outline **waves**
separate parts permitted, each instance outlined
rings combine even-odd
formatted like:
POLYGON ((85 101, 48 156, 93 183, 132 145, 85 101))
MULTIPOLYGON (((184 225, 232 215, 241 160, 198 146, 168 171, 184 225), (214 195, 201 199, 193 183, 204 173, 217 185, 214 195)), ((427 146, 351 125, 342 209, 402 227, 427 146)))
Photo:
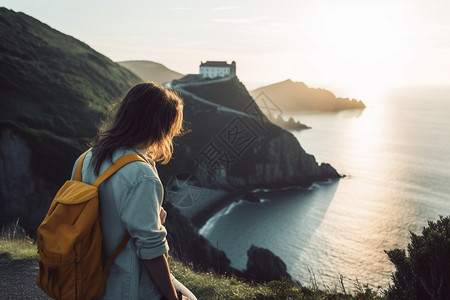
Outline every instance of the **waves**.
POLYGON ((205 223, 206 224, 199 229, 199 233, 204 236, 208 236, 214 227, 218 220, 227 215, 231 213, 235 207, 236 207, 244 202, 244 200, 239 200, 234 202, 227 207, 224 208, 217 213, 205 223))

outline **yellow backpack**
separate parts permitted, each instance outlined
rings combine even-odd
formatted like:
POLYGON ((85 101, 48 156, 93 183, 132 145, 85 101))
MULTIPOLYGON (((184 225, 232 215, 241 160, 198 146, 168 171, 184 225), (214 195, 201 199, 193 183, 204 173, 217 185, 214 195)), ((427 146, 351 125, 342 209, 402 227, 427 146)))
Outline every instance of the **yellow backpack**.
POLYGON ((133 161, 146 161, 136 154, 131 154, 121 157, 96 179, 92 185, 81 182, 81 168, 87 152, 82 155, 77 165, 73 180, 66 181, 57 193, 53 200, 46 216, 37 231, 37 245, 39 257, 39 270, 36 281, 37 285, 52 298, 68 300, 86 300, 101 297, 104 293, 108 269, 115 258, 125 246, 131 236, 127 233, 104 266, 102 262, 102 236, 100 225, 98 190, 99 185, 123 166, 133 161))

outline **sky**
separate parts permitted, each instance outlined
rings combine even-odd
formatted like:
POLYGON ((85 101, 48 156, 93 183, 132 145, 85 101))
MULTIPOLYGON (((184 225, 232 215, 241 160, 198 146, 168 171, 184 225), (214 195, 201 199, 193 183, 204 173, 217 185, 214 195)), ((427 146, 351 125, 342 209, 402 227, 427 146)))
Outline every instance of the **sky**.
POLYGON ((185 74, 198 72, 200 62, 208 60, 236 61, 238 78, 250 89, 288 79, 305 82, 310 87, 330 89, 338 96, 362 99, 376 96, 376 92, 387 86, 404 85, 450 85, 450 0, 296 0, 168 0, 164 1, 146 0, 101 0, 1 0, 0 5, 32 16, 60 31, 82 41, 114 61, 135 60, 148 60, 160 63, 173 70, 185 74))

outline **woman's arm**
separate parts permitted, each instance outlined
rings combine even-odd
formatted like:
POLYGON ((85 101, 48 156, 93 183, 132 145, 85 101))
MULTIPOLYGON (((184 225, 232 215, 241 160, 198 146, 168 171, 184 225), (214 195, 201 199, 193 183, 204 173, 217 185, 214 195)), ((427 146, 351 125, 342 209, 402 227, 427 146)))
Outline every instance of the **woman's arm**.
POLYGON ((155 178, 144 177, 128 191, 128 195, 124 199, 124 206, 120 208, 122 221, 130 235, 135 240, 135 244, 137 249, 136 253, 145 266, 152 280, 167 300, 177 300, 176 291, 173 285, 166 256, 169 249, 166 239, 166 231, 161 223, 165 222, 166 212, 161 209, 161 201, 157 199, 162 199, 162 186, 159 180, 155 178))
POLYGON ((144 264, 152 279, 157 286, 161 293, 169 300, 178 300, 175 289, 172 282, 168 265, 167 260, 165 254, 150 260, 142 260, 144 264))

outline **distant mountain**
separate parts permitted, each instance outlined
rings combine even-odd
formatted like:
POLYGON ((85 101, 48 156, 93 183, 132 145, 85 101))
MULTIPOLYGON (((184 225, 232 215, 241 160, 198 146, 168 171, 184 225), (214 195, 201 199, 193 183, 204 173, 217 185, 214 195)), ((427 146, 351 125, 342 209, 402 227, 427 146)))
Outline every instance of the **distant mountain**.
POLYGON ((294 82, 288 79, 284 81, 258 88, 250 92, 251 95, 259 105, 264 107, 263 111, 283 112, 302 111, 336 111, 350 109, 364 109, 365 107, 364 103, 355 99, 343 98, 337 98, 330 90, 310 88, 303 82, 294 82))
POLYGON ((142 79, 144 81, 152 81, 162 83, 177 79, 183 77, 184 75, 169 69, 162 64, 150 61, 138 60, 133 60, 129 61, 122 61, 117 63, 126 68, 142 79))

